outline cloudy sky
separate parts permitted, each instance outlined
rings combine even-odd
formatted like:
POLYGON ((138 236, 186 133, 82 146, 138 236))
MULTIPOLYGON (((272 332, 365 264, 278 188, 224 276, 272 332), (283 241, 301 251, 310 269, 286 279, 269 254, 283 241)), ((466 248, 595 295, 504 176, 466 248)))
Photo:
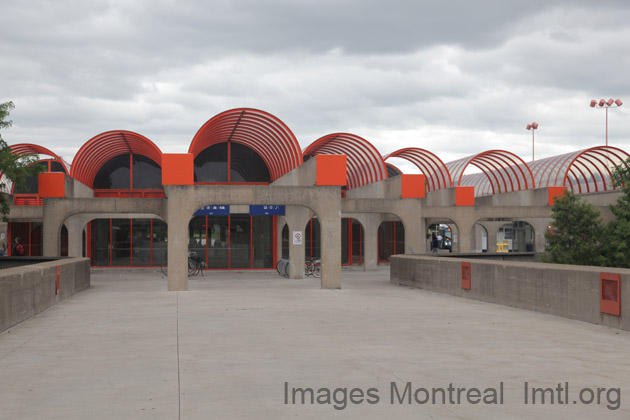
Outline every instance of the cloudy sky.
POLYGON ((385 154, 407 145, 429 149, 446 161, 495 148, 507 149, 531 161, 531 133, 524 127, 535 120, 541 125, 536 133, 536 158, 545 157, 605 143, 605 111, 588 107, 590 99, 619 98, 628 104, 609 112, 609 144, 630 150, 630 1, 478 0, 429 1, 425 0, 191 0, 42 0, 16 1, 0 0, 3 19, 0 28, 0 102, 12 100, 17 108, 12 113, 13 127, 1 134, 9 144, 28 142, 46 146, 70 161, 83 143, 103 131, 122 129, 138 132, 155 142, 165 152, 185 152, 196 131, 211 117, 230 108, 251 107, 268 111, 288 124, 303 148, 326 133, 349 132, 366 138, 385 154))

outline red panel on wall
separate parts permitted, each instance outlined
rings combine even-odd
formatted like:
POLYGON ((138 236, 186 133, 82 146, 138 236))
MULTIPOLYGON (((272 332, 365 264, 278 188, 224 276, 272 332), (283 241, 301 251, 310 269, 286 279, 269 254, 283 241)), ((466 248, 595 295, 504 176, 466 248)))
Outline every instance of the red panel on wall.
POLYGON ((455 187, 455 206, 475 206, 474 187, 470 186, 461 186, 459 187, 455 187))
POLYGON ((58 198, 65 198, 65 174, 61 172, 46 172, 38 174, 38 193, 39 197, 58 198))
POLYGON ((401 174, 401 198, 424 198, 426 189, 426 180, 425 175, 419 174, 401 174))
POLYGON ((469 262, 463 262, 462 261, 461 266, 462 288, 467 290, 471 290, 471 263, 469 262))
POLYGON ((560 197, 563 195, 567 188, 565 187, 548 187, 548 205, 551 206, 554 204, 555 200, 556 197, 560 197))
POLYGON ((342 186, 346 185, 346 165, 347 157, 344 155, 318 155, 314 157, 316 160, 316 185, 329 186, 342 186))
POLYGON ((60 266, 57 266, 56 269, 56 289, 55 294, 58 295, 60 290, 60 266))
POLYGON ((600 273, 600 312, 613 315, 620 316, 621 299, 620 290, 620 274, 608 273, 600 273))
POLYGON ((194 185, 194 158, 193 154, 162 154, 162 185, 194 185))

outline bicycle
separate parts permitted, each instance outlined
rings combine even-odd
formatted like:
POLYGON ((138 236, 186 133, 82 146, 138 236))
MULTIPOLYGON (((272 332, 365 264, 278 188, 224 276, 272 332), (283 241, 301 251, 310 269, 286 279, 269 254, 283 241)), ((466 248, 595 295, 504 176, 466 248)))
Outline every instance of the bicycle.
POLYGON ((308 276, 312 275, 313 277, 317 278, 321 278, 321 260, 314 260, 313 257, 309 257, 311 258, 305 263, 305 275, 308 276))
MULTIPOLYGON (((188 255, 187 265, 188 277, 194 276, 200 273, 203 277, 203 270, 205 267, 205 262, 194 252, 189 252, 188 255)), ((161 271, 164 276, 168 277, 168 258, 165 254, 164 260, 164 264, 160 266, 161 271)))

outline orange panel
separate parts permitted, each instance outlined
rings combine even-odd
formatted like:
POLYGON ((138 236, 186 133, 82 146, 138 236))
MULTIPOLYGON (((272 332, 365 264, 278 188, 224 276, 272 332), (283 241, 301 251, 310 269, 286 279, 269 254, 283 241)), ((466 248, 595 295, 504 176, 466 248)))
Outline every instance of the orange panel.
POLYGON ((610 273, 600 273, 600 312, 618 316, 620 316, 621 301, 620 288, 620 274, 610 273))
POLYGON ((474 187, 470 186, 462 186, 460 187, 455 187, 455 206, 475 206, 474 187))
POLYGON ((425 175, 417 174, 401 174, 401 198, 424 198, 426 189, 426 180, 425 175))
POLYGON ((194 185, 194 154, 162 154, 162 185, 194 185))
POLYGON ((467 290, 471 290, 471 263, 469 262, 462 262, 461 265, 461 274, 462 288, 467 290))
POLYGON ((554 204, 555 200, 556 197, 560 197, 563 195, 567 188, 565 187, 548 187, 548 205, 551 206, 554 204))
POLYGON ((342 186, 346 185, 346 161, 347 157, 344 155, 318 155, 313 158, 316 159, 316 185, 327 186, 342 186))
POLYGON ((38 193, 39 197, 58 198, 65 198, 65 174, 61 172, 46 172, 38 174, 38 193))

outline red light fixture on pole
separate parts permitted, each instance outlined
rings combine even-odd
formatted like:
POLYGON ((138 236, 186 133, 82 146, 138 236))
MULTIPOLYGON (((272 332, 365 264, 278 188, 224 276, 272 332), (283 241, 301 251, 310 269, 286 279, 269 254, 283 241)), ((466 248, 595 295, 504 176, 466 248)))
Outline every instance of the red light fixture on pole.
POLYGON ((607 101, 601 98, 599 102, 593 99, 590 103, 590 107, 594 108, 605 109, 606 111, 606 146, 608 146, 608 109, 611 107, 619 107, 624 103, 619 99, 614 100, 611 98, 607 101))
POLYGON ((527 130, 531 130, 532 132, 532 161, 534 161, 534 132, 537 128, 538 130, 538 123, 536 122, 532 122, 532 123, 527 125, 526 128, 527 130))

